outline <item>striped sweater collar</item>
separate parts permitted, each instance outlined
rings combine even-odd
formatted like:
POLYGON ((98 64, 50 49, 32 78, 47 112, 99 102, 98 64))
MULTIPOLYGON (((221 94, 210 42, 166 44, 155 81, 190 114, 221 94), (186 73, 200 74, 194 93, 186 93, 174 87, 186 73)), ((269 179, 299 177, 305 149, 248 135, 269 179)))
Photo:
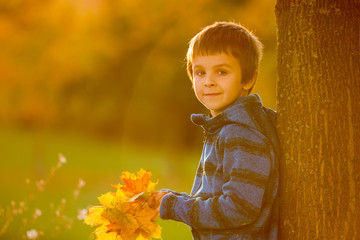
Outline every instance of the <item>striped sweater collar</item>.
POLYGON ((210 117, 203 114, 191 114, 191 121, 196 125, 201 126, 204 130, 206 134, 212 134, 217 132, 222 126, 226 124, 233 123, 247 124, 251 121, 248 114, 246 109, 250 107, 252 108, 263 107, 259 94, 251 94, 253 95, 244 96, 237 99, 230 108, 227 109, 223 112, 214 117, 210 117))

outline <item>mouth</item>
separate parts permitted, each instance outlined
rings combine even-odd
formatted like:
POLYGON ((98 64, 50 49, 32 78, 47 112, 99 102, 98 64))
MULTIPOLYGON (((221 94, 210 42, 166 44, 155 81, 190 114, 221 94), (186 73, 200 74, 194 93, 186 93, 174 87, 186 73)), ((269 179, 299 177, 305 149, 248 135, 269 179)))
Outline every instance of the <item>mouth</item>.
POLYGON ((217 96, 221 94, 222 93, 205 93, 204 96, 209 96, 209 97, 213 96, 217 96))

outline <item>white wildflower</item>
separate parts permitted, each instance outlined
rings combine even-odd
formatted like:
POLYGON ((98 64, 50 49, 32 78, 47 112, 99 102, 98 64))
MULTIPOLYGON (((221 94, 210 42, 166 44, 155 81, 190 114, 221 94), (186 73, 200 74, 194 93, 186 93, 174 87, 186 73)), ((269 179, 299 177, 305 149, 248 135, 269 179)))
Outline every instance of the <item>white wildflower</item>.
POLYGON ((39 191, 43 191, 44 189, 45 183, 44 179, 40 179, 39 181, 36 181, 36 184, 37 188, 39 191))
POLYGON ((64 164, 68 162, 67 161, 65 157, 61 154, 59 154, 59 160, 56 167, 59 168, 64 164))
POLYGON ((88 212, 88 210, 86 209, 79 209, 78 212, 77 219, 80 220, 85 220, 85 217, 88 212))
POLYGON ((86 183, 83 179, 79 178, 78 185, 77 187, 80 188, 84 187, 86 183))
POLYGON ((27 235, 28 239, 37 239, 39 235, 37 231, 38 230, 32 229, 28 231, 27 230, 27 235))
POLYGON ((42 215, 42 211, 39 209, 35 209, 34 216, 34 218, 36 218, 42 215))
POLYGON ((77 199, 80 193, 79 189, 74 190, 74 193, 73 193, 75 201, 77 199))
POLYGON ((59 154, 59 162, 61 165, 67 163, 67 161, 65 157, 61 154, 59 154))

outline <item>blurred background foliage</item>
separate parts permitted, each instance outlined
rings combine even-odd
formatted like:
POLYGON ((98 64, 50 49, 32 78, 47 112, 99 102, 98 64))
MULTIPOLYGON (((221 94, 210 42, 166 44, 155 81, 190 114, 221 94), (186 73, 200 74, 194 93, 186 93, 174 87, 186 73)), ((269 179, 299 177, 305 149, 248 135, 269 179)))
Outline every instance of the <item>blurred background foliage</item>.
MULTIPOLYGON (((242 24, 255 33, 265 46, 258 79, 254 92, 259 93, 265 106, 275 109, 276 39, 276 28, 274 10, 275 0, 181 0, 46 0, 0 0, 0 122, 1 136, 0 157, 2 165, 0 172, 1 190, 10 192, 0 202, 3 206, 22 195, 23 179, 30 177, 37 179, 44 177, 51 165, 56 163, 56 157, 60 151, 70 160, 62 172, 67 176, 60 177, 54 188, 64 194, 72 181, 76 186, 77 178, 81 177, 87 182, 83 196, 79 198, 79 208, 98 203, 95 197, 110 190, 109 184, 118 183, 121 171, 136 171, 142 168, 149 169, 160 182, 160 186, 180 191, 190 191, 193 177, 201 152, 202 132, 200 128, 193 126, 189 119, 191 113, 207 112, 197 101, 186 74, 185 56, 189 40, 202 28, 217 21, 234 21, 242 24)), ((85 239, 92 230, 80 224, 67 239, 85 239)), ((184 239, 174 234, 165 232, 164 239, 184 239)), ((177 224, 167 229, 178 229, 177 224)))

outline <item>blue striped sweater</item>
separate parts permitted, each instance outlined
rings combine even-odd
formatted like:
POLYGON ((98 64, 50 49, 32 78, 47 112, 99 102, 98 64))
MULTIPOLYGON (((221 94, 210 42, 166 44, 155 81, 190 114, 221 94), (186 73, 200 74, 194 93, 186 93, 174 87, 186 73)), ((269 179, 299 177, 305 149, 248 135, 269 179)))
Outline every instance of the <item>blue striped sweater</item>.
POLYGON ((275 126, 276 113, 270 109, 263 107, 260 97, 256 94, 238 98, 231 107, 215 117, 211 118, 201 114, 193 114, 191 118, 194 124, 201 126, 204 130, 206 138, 202 154, 195 178, 191 194, 173 192, 165 195, 161 203, 160 212, 161 218, 184 222, 191 227, 194 239, 216 240, 221 239, 277 239, 278 215, 278 201, 277 196, 279 176, 278 169, 279 148, 275 126))

